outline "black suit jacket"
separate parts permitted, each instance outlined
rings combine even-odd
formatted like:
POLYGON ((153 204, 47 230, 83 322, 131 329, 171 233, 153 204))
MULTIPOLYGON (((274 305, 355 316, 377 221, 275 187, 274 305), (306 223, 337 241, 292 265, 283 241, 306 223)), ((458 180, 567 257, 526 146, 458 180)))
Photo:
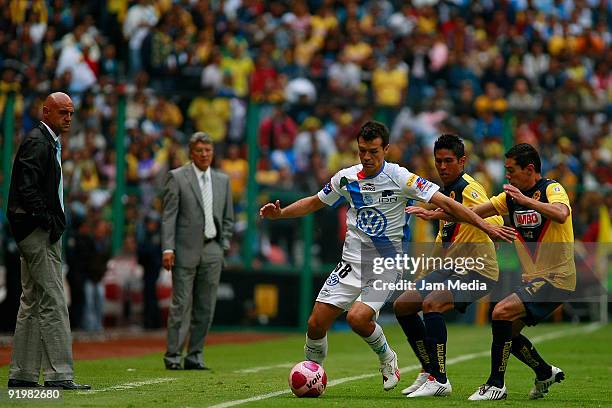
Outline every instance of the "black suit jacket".
POLYGON ((57 150, 52 136, 44 124, 40 123, 23 140, 17 152, 13 165, 8 202, 7 217, 15 240, 19 242, 25 238, 38 227, 42 228, 50 232, 50 242, 55 243, 61 236, 65 229, 65 216, 60 203, 58 192, 61 174, 61 169, 56 157, 57 150))

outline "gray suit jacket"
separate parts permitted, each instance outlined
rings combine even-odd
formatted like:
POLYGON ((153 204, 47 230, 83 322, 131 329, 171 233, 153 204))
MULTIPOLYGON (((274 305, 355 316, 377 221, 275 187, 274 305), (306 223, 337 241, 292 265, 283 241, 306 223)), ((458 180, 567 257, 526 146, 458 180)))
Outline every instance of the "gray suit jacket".
MULTIPOLYGON (((191 162, 169 172, 165 181, 163 193, 162 236, 162 250, 172 249, 175 253, 175 266, 190 268, 196 267, 199 263, 203 247, 204 235, 204 207, 201 191, 191 162)), ((213 194, 213 216, 217 232, 217 240, 224 250, 228 250, 233 232, 234 214, 229 179, 227 175, 211 168, 211 175, 213 194)))

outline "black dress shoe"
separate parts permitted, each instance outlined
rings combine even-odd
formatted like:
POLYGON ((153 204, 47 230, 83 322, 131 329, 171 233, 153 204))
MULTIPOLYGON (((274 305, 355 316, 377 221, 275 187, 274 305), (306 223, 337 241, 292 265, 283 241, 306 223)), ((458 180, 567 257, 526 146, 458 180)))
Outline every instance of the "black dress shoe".
POLYGON ((44 386, 48 388, 60 388, 64 390, 87 390, 91 389, 91 385, 79 384, 76 383, 72 380, 63 380, 59 381, 45 381, 44 386))
POLYGON ((192 363, 187 363, 187 361, 184 365, 184 369, 187 370, 210 370, 210 368, 209 368, 203 364, 199 363, 196 364, 192 363))
POLYGON ((171 364, 166 364, 166 369, 171 370, 182 370, 182 368, 180 364, 178 363, 169 363, 171 364))
POLYGON ((33 388, 42 387, 42 385, 41 385, 36 382, 26 381, 14 379, 9 379, 8 382, 8 388, 33 388))

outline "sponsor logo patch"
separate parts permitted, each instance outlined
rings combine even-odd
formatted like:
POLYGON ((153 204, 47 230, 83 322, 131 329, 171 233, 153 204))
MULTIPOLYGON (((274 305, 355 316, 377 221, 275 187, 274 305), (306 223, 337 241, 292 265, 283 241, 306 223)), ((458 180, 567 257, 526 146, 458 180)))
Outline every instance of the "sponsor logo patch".
POLYGON ((364 204, 369 205, 373 203, 374 201, 374 200, 371 195, 368 194, 364 194, 363 197, 364 204))
POLYGON ((326 281, 326 285, 330 286, 334 286, 339 283, 339 278, 337 274, 331 274, 326 281))
POLYGON ((513 216, 515 225, 518 227, 532 228, 540 226, 542 222, 542 218, 541 214, 535 211, 531 210, 525 211, 516 211, 513 216))
POLYGON ((369 236, 374 237, 381 236, 385 232, 387 224, 387 220, 381 211, 375 208, 365 207, 358 210, 356 217, 356 227, 369 236))
POLYGON ((325 288, 321 289, 321 290, 319 294, 319 297, 327 297, 331 294, 329 289, 325 288))
POLYGON ((416 189, 417 189, 423 193, 425 193, 430 189, 432 184, 428 181, 422 177, 418 177, 416 181, 416 189))
POLYGON ((541 196, 541 192, 539 190, 535 192, 532 197, 535 200, 539 200, 541 196))
POLYGON ((475 199, 479 198, 479 196, 477 192, 476 191, 472 191, 471 194, 471 196, 475 199))
POLYGON ((331 183, 329 182, 324 186, 323 191, 323 193, 327 195, 332 191, 331 183))
POLYGON ((406 184, 408 185, 406 186, 412 187, 412 186, 414 183, 417 177, 417 176, 413 174, 408 180, 406 184))
POLYGON ((381 195, 381 196, 378 201, 381 203, 392 203, 397 202, 397 197, 394 196, 394 191, 390 190, 384 190, 381 195))
POLYGON ((371 192, 375 191, 375 187, 374 184, 370 183, 366 183, 362 185, 361 188, 362 191, 371 191, 371 192))

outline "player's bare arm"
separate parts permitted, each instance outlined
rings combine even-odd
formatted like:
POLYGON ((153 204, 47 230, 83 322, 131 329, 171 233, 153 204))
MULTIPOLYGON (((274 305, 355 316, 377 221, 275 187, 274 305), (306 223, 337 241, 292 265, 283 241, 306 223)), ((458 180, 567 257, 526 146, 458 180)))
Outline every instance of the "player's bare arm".
POLYGON ((408 206, 405 210, 406 213, 414 215, 424 220, 429 221, 435 220, 436 221, 441 220, 453 222, 456 219, 439 208, 432 210, 419 206, 408 206))
MULTIPOLYGON (((456 223, 457 219, 440 208, 434 210, 430 210, 419 206, 408 206, 405 210, 406 213, 411 214, 428 221, 435 220, 442 220, 456 223)), ((499 214, 492 204, 493 203, 488 202, 472 207, 468 207, 481 218, 487 218, 499 214)))
POLYGON ((311 196, 303 198, 295 202, 284 208, 281 208, 279 199, 274 203, 268 203, 261 207, 259 214, 261 218, 275 219, 292 218, 301 217, 314 212, 324 207, 325 205, 316 194, 311 196))
POLYGON ((503 188, 507 195, 511 197, 515 202, 519 204, 534 210, 546 217, 557 223, 564 224, 570 215, 570 210, 564 203, 545 203, 526 196, 516 187, 506 183, 503 188))
MULTIPOLYGON (((488 223, 475 212, 471 209, 464 206, 452 199, 439 192, 435 192, 430 201, 430 202, 440 208, 460 222, 467 222, 477 227, 482 230, 494 240, 501 240, 512 243, 516 236, 516 231, 510 227, 494 225, 488 223)), ((488 204, 483 204, 477 207, 483 206, 488 204)), ((479 211, 484 212, 481 208, 479 211)))

